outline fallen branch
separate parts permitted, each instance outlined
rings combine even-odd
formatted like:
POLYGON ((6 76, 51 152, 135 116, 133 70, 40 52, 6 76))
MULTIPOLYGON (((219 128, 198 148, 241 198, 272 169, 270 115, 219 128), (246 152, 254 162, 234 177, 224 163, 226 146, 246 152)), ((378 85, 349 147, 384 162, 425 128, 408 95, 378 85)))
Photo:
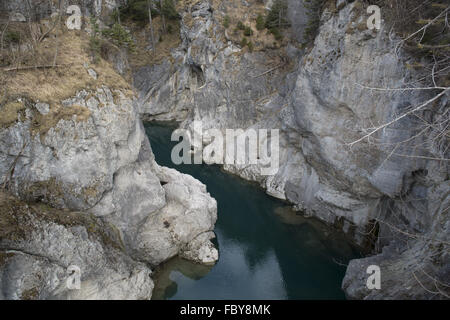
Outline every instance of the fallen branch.
POLYGON ((424 90, 445 90, 450 89, 450 87, 437 87, 439 86, 431 87, 417 87, 397 88, 387 88, 371 87, 365 86, 361 84, 357 83, 355 84, 365 89, 377 91, 405 91, 424 90))
POLYGON ((284 66, 286 64, 282 63, 284 64, 281 64, 263 73, 256 76, 251 77, 253 78, 256 78, 262 76, 271 72, 275 70, 284 66))
POLYGON ((382 223, 386 225, 390 228, 408 237, 415 239, 422 239, 428 241, 436 242, 445 245, 450 246, 450 242, 446 242, 446 241, 440 239, 432 238, 419 234, 413 234, 402 230, 398 228, 387 222, 380 219, 376 218, 376 221, 380 223, 382 223))
POLYGON ((31 66, 18 67, 2 69, 2 71, 6 72, 13 71, 20 71, 34 69, 42 69, 55 68, 59 68, 69 66, 73 64, 63 64, 61 65, 49 65, 31 66))

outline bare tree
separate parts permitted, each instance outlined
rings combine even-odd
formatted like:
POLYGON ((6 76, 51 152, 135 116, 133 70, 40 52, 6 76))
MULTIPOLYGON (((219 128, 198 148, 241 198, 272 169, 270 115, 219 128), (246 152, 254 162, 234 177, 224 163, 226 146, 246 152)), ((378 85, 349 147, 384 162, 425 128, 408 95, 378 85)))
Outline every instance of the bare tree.
MULTIPOLYGON (((356 84, 365 90, 382 94, 424 93, 416 96, 422 98, 420 102, 392 116, 390 120, 380 124, 374 124, 361 128, 363 134, 346 145, 352 147, 366 142, 366 147, 385 153, 386 157, 381 165, 391 157, 409 158, 419 161, 434 161, 445 170, 450 160, 450 107, 447 99, 450 95, 449 79, 450 61, 448 38, 450 27, 449 21, 450 7, 446 4, 431 5, 431 1, 395 0, 388 2, 379 0, 380 4, 388 4, 392 9, 391 15, 393 23, 390 39, 394 41, 393 52, 399 60, 403 54, 408 53, 409 58, 421 61, 415 68, 417 77, 402 87, 394 88, 381 88, 360 84, 356 84), (397 141, 386 141, 376 136, 389 127, 405 128, 400 122, 408 118, 414 127, 409 128, 411 133, 406 137, 402 137, 397 141), (399 35, 400 41, 395 40, 399 35), (413 28, 417 24, 421 25, 413 28), (396 37, 392 36, 396 32, 396 37)), ((442 251, 448 251, 450 244, 445 236, 433 229, 427 232, 421 232, 404 219, 411 207, 421 212, 417 205, 418 201, 431 201, 428 194, 424 199, 418 199, 405 190, 397 198, 388 200, 390 204, 374 218, 375 224, 385 226, 393 239, 405 244, 405 248, 416 246, 415 250, 420 250, 420 263, 414 267, 409 279, 433 297, 450 298, 450 286, 432 267, 438 259, 442 259, 442 251)), ((433 221, 444 221, 450 207, 444 205, 446 199, 442 199, 443 204, 433 214, 433 221)), ((426 180, 426 172, 422 178, 419 173, 414 172, 416 181, 426 180)), ((432 228, 441 228, 437 222, 432 228)))
POLYGON ((153 52, 155 52, 156 51, 155 42, 153 26, 152 20, 151 5, 151 0, 147 0, 148 8, 149 23, 150 27, 151 39, 153 52))
POLYGON ((406 112, 390 121, 371 129, 369 133, 347 145, 352 146, 364 140, 369 138, 376 133, 381 130, 420 110, 424 109, 424 108, 440 98, 445 94, 450 91, 450 87, 431 87, 429 88, 403 88, 399 89, 381 88, 369 88, 372 90, 393 91, 397 91, 420 90, 439 89, 444 90, 432 98, 406 112))
POLYGON ((1 49, 1 51, 0 52, 2 56, 4 53, 4 36, 9 26, 10 22, 10 18, 8 15, 8 20, 3 29, 0 37, 1 49))
POLYGON ((166 24, 165 20, 164 7, 163 0, 160 0, 161 13, 162 23, 163 32, 165 33, 166 31, 166 24))
MULTIPOLYGON (((449 73, 450 67, 450 57, 448 53, 449 44, 423 44, 426 32, 429 32, 428 38, 436 39, 435 42, 441 41, 441 38, 450 32, 450 25, 448 21, 448 16, 450 12, 450 7, 442 7, 440 12, 430 20, 423 19, 423 27, 412 31, 395 44, 394 51, 397 57, 399 57, 401 49, 409 50, 413 47, 417 50, 426 49, 427 56, 421 58, 422 63, 420 72, 422 76, 414 82, 405 85, 407 87, 395 88, 377 88, 358 84, 362 89, 373 91, 391 93, 399 92, 420 91, 433 92, 434 94, 418 105, 409 107, 408 110, 399 115, 393 117, 393 119, 384 123, 367 128, 363 128, 364 134, 359 138, 347 144, 350 148, 363 141, 367 141, 372 145, 376 144, 376 134, 388 127, 392 126, 407 117, 416 117, 422 124, 422 128, 418 134, 404 141, 396 142, 388 156, 397 155, 407 157, 415 157, 432 160, 450 161, 450 159, 444 155, 450 148, 449 144, 450 136, 450 122, 448 118, 442 116, 439 120, 433 121, 427 120, 419 113, 427 111, 434 113, 432 109, 440 99, 450 92, 450 88, 446 79, 449 73), (429 147, 434 144, 439 140, 443 151, 443 157, 432 157, 417 155, 398 154, 396 150, 403 143, 409 142, 426 137, 425 144, 429 147), (442 29, 436 27, 439 23, 443 24, 442 29), (434 28, 438 31, 430 32, 430 28, 434 28)), ((409 8, 404 7, 410 11, 414 11, 409 8)), ((402 1, 399 5, 405 5, 402 1)))

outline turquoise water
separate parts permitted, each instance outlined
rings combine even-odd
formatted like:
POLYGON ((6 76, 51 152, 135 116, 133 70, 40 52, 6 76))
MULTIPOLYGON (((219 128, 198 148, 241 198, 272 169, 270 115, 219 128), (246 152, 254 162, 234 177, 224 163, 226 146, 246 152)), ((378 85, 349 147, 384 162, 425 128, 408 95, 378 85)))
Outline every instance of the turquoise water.
POLYGON ((153 298, 158 299, 346 299, 340 286, 346 270, 344 265, 351 259, 359 256, 357 250, 349 244, 341 234, 327 227, 314 219, 306 219, 293 212, 287 204, 269 196, 258 186, 222 171, 219 166, 196 165, 174 165, 170 158, 172 147, 177 143, 169 141, 174 126, 152 123, 147 123, 146 128, 156 160, 161 165, 171 167, 195 177, 206 185, 209 193, 218 201, 218 219, 215 231, 217 237, 216 242, 220 256, 216 265, 211 267, 198 265, 178 258, 173 259, 162 265, 155 273, 156 283, 153 298))

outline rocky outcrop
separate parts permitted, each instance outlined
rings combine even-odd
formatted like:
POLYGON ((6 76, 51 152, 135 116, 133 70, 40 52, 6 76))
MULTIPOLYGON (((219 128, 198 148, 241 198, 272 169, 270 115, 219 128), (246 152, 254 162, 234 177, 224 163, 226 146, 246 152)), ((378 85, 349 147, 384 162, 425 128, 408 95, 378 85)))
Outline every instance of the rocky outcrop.
MULTIPOLYGON (((393 233, 386 239, 393 239, 382 250, 380 254, 361 259, 350 261, 342 286, 348 298, 356 299, 447 299, 450 295, 449 283, 450 275, 450 257, 447 249, 450 244, 449 221, 446 211, 450 201, 449 190, 450 186, 449 180, 428 190, 428 201, 426 210, 421 218, 427 222, 423 232, 419 233, 415 230, 408 232, 393 226, 385 226, 383 236, 387 236, 385 231, 393 233), (367 269, 370 265, 376 265, 380 267, 381 275, 381 288, 376 290, 369 290, 366 284, 368 276, 367 269)), ((383 217, 384 221, 389 221, 389 217, 383 217)), ((397 217, 398 226, 402 225, 397 217)))
MULTIPOLYGON (((400 276, 401 265, 423 257, 425 244, 417 239, 434 238, 433 246, 447 243, 445 230, 431 228, 437 220, 431 207, 434 200, 445 203, 448 191, 448 166, 426 158, 445 158, 442 149, 427 143, 423 135, 418 134, 423 128, 416 118, 408 117, 381 131, 374 139, 349 144, 363 136, 369 127, 387 122, 411 106, 419 105, 430 97, 427 92, 413 91, 384 92, 367 88, 400 88, 418 77, 406 64, 411 58, 406 53, 394 54, 394 47, 398 40, 388 36, 389 30, 369 31, 366 24, 367 14, 361 1, 350 2, 342 1, 326 7, 314 45, 304 52, 293 45, 250 52, 231 40, 220 22, 230 9, 226 4, 207 1, 197 1, 182 13, 181 46, 172 52, 172 58, 159 65, 140 69, 135 74, 135 83, 140 90, 141 110, 148 119, 181 121, 181 127, 193 130, 193 120, 202 120, 204 129, 247 128, 280 129, 280 168, 274 176, 265 177, 260 174, 260 167, 253 165, 225 165, 224 169, 250 180, 259 182, 270 195, 290 201, 303 214, 317 217, 341 229, 360 245, 368 249, 395 252, 393 256, 385 252, 374 259, 385 265, 396 265, 386 271, 386 292, 369 294, 360 288, 364 285, 358 280, 367 269, 361 270, 370 260, 357 260, 350 264, 344 286, 349 298, 407 297, 400 279, 417 282, 411 273, 400 276), (415 249, 409 249, 397 237, 402 232, 410 235, 408 243, 415 249)), ((446 274, 445 254, 436 250, 437 259, 430 268, 434 274, 446 274)), ((430 123, 443 116, 448 105, 448 98, 444 96, 429 119, 430 123)), ((438 281, 448 283, 448 274, 438 281)))
POLYGON ((211 264, 218 260, 218 252, 210 241, 214 236, 213 230, 217 217, 217 202, 208 195, 205 185, 188 175, 182 174, 173 169, 158 166, 154 169, 164 188, 167 203, 157 214, 148 218, 144 224, 140 227, 136 241, 136 245, 139 255, 155 265, 179 254, 187 259, 206 264, 211 264))
MULTIPOLYGON (((107 86, 83 90, 56 106, 19 97, 4 106, 5 116, 0 123, 0 177, 7 188, 22 199, 47 203, 56 208, 83 211, 117 227, 126 254, 155 266, 177 254, 199 262, 212 263, 219 256, 210 241, 216 217, 216 205, 202 184, 191 178, 156 164, 137 113, 150 120, 179 120, 181 127, 193 130, 193 121, 201 119, 204 128, 280 129, 280 168, 274 176, 263 176, 259 165, 227 165, 223 168, 248 180, 257 181, 270 195, 287 200, 304 215, 317 217, 341 229, 361 246, 380 254, 350 262, 343 286, 349 298, 434 298, 449 295, 444 291, 448 282, 448 219, 445 212, 448 200, 448 165, 435 159, 448 158, 446 150, 424 139, 421 123, 412 117, 406 117, 369 139, 352 144, 367 132, 367 128, 389 121, 409 107, 425 101, 430 93, 409 90, 390 92, 368 89, 372 87, 400 88, 418 77, 406 65, 410 57, 404 53, 394 54, 395 37, 388 35, 389 30, 371 31, 367 29, 365 8, 361 1, 329 1, 322 16, 315 44, 305 51, 294 41, 280 45, 266 40, 255 44, 258 50, 243 48, 222 22, 228 12, 239 12, 248 24, 257 17, 251 6, 263 7, 255 1, 218 1, 199 0, 186 3, 181 13, 181 46, 160 64, 142 68, 134 72, 134 85, 139 89, 139 102, 107 86), (378 264, 382 270, 382 290, 369 292, 365 284, 367 265, 378 264)), ((305 12, 300 1, 289 1, 289 17, 292 23, 291 38, 301 41, 305 12)), ((447 114, 448 95, 434 105, 435 112, 420 116, 430 123, 447 114)), ((115 57, 120 70, 126 70, 122 57, 115 57)), ((11 5, 20 5, 21 1, 13 1, 11 5)))
MULTIPOLYGON (((190 230, 190 225, 185 225, 185 236, 180 243, 187 244, 202 232, 207 232, 213 230, 216 217, 216 204, 206 191, 206 187, 190 177, 159 167, 155 162, 146 135, 132 99, 123 95, 120 91, 113 92, 107 87, 102 87, 93 92, 81 91, 75 97, 62 101, 62 106, 55 110, 48 111, 49 107, 41 103, 18 100, 18 104, 23 104, 23 113, 19 115, 17 121, 0 130, 0 154, 2 158, 0 169, 0 175, 13 193, 29 201, 42 201, 54 207, 90 212, 111 222, 122 232, 125 244, 130 250, 137 247, 136 238, 145 223, 152 224, 152 218, 156 218, 174 202, 179 203, 179 209, 173 216, 181 215, 206 223, 197 225, 195 230, 190 230), (183 194, 174 194, 173 186, 190 186, 183 194), (161 179, 167 184, 161 187, 161 179)), ((169 255, 162 260, 150 259, 152 263, 157 264, 170 257, 169 255)), ((145 242, 141 236, 139 243, 145 242)), ((182 222, 178 228, 183 229, 182 222)), ((165 228, 161 225, 155 228, 165 228)))
POLYGON ((29 205, 0 191, 0 299, 148 299, 152 296, 153 283, 150 277, 151 271, 145 264, 132 260, 124 251, 117 229, 90 214, 55 209, 42 204, 29 205), (77 267, 81 281, 79 288, 68 286, 68 283, 75 285, 70 278, 77 267))
MULTIPOLYGON (((191 177, 157 165, 136 106, 134 94, 107 62, 99 60, 97 66, 90 66, 85 52, 75 48, 73 55, 77 56, 74 69, 54 77, 76 77, 54 82, 56 92, 64 92, 46 102, 46 95, 35 94, 29 90, 19 95, 17 88, 7 94, 0 103, 0 181, 2 190, 8 190, 8 195, 2 193, 2 203, 11 204, 2 208, 1 224, 7 219, 0 232, 1 261, 0 266, 0 297, 8 299, 31 298, 90 299, 149 299, 153 287, 150 268, 178 255, 199 263, 212 264, 218 259, 218 253, 211 241, 217 216, 217 203, 207 192, 206 186, 191 177), (66 290, 67 268, 72 264, 81 268, 81 290, 66 290), (29 204, 13 199, 12 195, 29 204), (14 237, 7 231, 13 229, 14 237), (14 229, 21 234, 17 238, 14 229), (41 209, 40 204, 49 206, 41 209)), ((27 2, 18 0, 0 4, 1 12, 29 12, 28 18, 39 19, 56 12, 56 8, 46 3, 32 7, 32 13, 25 9, 27 2)), ((105 23, 113 10, 121 1, 80 1, 80 6, 84 15, 98 17, 100 23, 105 23)), ((127 67, 122 52, 117 58, 109 57, 119 73, 125 73, 127 67)), ((83 35, 74 35, 74 42, 83 41, 83 35)), ((63 12, 68 3, 62 2, 63 12)))
MULTIPOLYGON (((179 254, 196 262, 210 264, 218 260, 218 253, 210 241, 217 218, 217 203, 207 192, 205 185, 191 177, 157 165, 131 93, 101 85, 95 89, 80 90, 73 97, 54 103, 37 102, 25 97, 11 98, 1 106, 4 115, 0 122, 0 180, 3 188, 28 203, 44 203, 55 209, 76 211, 71 216, 92 216, 92 225, 102 223, 97 227, 102 231, 109 226, 117 233, 117 241, 122 247, 120 253, 111 253, 88 236, 91 220, 80 222, 78 228, 67 227, 61 223, 51 224, 33 220, 19 242, 0 238, 8 263, 0 266, 2 277, 0 281, 4 297, 15 299, 28 290, 33 290, 33 297, 44 298, 116 298, 144 299, 150 297, 153 285, 149 277, 150 271, 147 266, 155 266, 179 254), (60 278, 70 263, 78 265, 82 271, 82 289, 73 292, 44 284, 56 273, 60 278), (37 280, 39 275, 46 273, 41 282, 37 280), (21 263, 20 269, 12 267, 21 263), (117 266, 114 259, 117 255, 117 266)), ((6 215, 13 215, 17 207, 11 206, 4 209, 6 215)), ((21 221, 10 221, 15 229, 24 227, 21 221)), ((25 210, 23 214, 25 221, 30 214, 25 210)), ((47 211, 43 210, 42 217, 45 222, 47 211)))
MULTIPOLYGON (((26 0, 13 0, 9 1, 2 1, 0 4, 0 15, 8 16, 12 18, 19 14, 24 18, 16 21, 22 22, 30 20, 30 19, 34 21, 46 18, 59 10, 58 2, 48 1, 36 1, 32 3, 26 0)), ((74 4, 79 6, 83 15, 90 17, 92 16, 99 17, 103 20, 110 19, 111 12, 119 5, 123 5, 127 0, 81 0, 74 3, 67 1, 61 1, 61 11, 65 15, 67 7, 74 4)))

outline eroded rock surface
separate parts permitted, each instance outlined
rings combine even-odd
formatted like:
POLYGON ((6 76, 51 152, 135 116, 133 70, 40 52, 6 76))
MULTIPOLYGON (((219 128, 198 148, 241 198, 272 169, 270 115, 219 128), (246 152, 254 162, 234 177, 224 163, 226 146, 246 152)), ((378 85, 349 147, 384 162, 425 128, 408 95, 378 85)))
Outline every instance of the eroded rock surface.
MULTIPOLYGON (((15 118, 8 114, 0 129, 0 179, 14 194, 27 201, 41 201, 57 208, 88 212, 116 227, 128 255, 155 265, 178 254, 195 261, 210 263, 219 255, 210 242, 216 217, 216 204, 199 181, 156 164, 137 113, 148 119, 181 121, 181 127, 192 130, 192 121, 201 120, 205 129, 249 128, 280 129, 280 167, 277 174, 266 177, 257 165, 228 165, 223 168, 248 180, 257 181, 271 195, 289 201, 304 215, 317 217, 341 229, 362 246, 373 250, 374 256, 350 262, 343 287, 349 298, 436 298, 449 282, 448 265, 448 214, 445 210, 448 199, 448 164, 431 160, 448 158, 448 152, 438 145, 425 143, 420 122, 408 117, 381 131, 376 140, 365 140, 350 146, 374 125, 385 123, 411 106, 426 101, 431 93, 413 91, 385 92, 367 89, 371 87, 398 88, 417 79, 417 75, 405 64, 412 59, 404 51, 394 55, 395 37, 389 37, 389 30, 367 31, 365 8, 361 1, 329 1, 321 20, 318 34, 310 50, 303 50, 294 42, 281 47, 276 45, 252 52, 236 43, 222 24, 224 16, 233 10, 242 10, 245 21, 253 21, 256 16, 248 2, 198 0, 187 3, 181 13, 181 43, 163 63, 142 68, 134 72, 134 84, 140 92, 138 101, 106 86, 80 91, 57 107, 19 97, 8 105, 8 110, 17 110, 15 118), (382 291, 369 291, 365 288, 366 267, 375 263, 382 268, 382 291)), ((293 25, 291 37, 301 41, 305 10, 297 1, 289 1, 289 18, 293 25)), ((434 105, 435 113, 422 115, 430 123, 447 114, 448 95, 434 105)), ((14 0, 8 10, 18 10, 22 2, 14 0)), ((265 1, 263 5, 270 7, 272 1, 265 1)), ((136 291, 129 296, 141 296, 136 291)), ((91 282, 92 289, 99 285, 91 282)))
MULTIPOLYGON (((200 263, 214 263, 218 258, 217 251, 210 242, 217 217, 217 203, 207 192, 205 186, 193 178, 156 164, 133 98, 104 86, 92 91, 82 90, 73 97, 62 101, 60 106, 51 106, 19 98, 14 103, 18 110, 15 120, 2 123, 0 130, 0 179, 2 186, 20 198, 30 203, 43 203, 62 210, 67 209, 79 212, 74 214, 95 216, 97 220, 113 227, 122 246, 121 259, 126 259, 116 266, 113 259, 102 258, 106 253, 88 237, 82 226, 77 229, 66 230, 62 226, 37 222, 39 228, 27 230, 24 239, 19 243, 2 242, 8 257, 15 253, 9 264, 1 268, 3 275, 1 282, 5 298, 17 299, 24 290, 33 290, 33 298, 64 298, 145 299, 151 296, 152 285, 149 266, 155 266, 178 254, 200 263), (60 276, 71 262, 85 271, 81 291, 61 291, 53 285, 47 287, 36 280, 35 287, 15 287, 17 281, 22 281, 28 269, 32 269, 31 275, 46 274, 45 280, 56 272, 60 276), (122 273, 132 274, 123 280, 122 273), (140 264, 131 259, 137 259, 148 265, 140 264), (23 265, 19 268, 12 268, 19 263, 23 265), (79 254, 74 258, 72 250, 79 254)), ((12 221, 19 224, 16 228, 21 228, 21 221, 12 221)), ((7 214, 13 214, 15 209, 11 208, 7 214)))
POLYGON ((86 213, 55 209, 42 204, 29 205, 8 194, 0 192, 0 298, 5 299, 150 299, 154 284, 150 277, 152 272, 145 264, 131 259, 124 251, 118 230, 113 226, 90 214, 86 213), (80 276, 81 284, 79 290, 68 286, 71 265, 80 268, 80 276))
MULTIPOLYGON (((375 258, 386 267, 397 258, 398 263, 388 271, 386 298, 409 296, 402 282, 416 282, 412 273, 400 275, 401 264, 423 256, 425 249, 406 250, 405 243, 415 248, 424 248, 422 242, 416 240, 430 237, 436 240, 433 245, 445 244, 445 230, 430 228, 435 218, 431 208, 433 201, 444 202, 448 192, 448 167, 446 163, 426 160, 448 158, 441 147, 424 142, 427 137, 419 134, 424 124, 409 116, 382 131, 376 138, 349 145, 364 135, 369 127, 385 123, 412 106, 419 105, 431 97, 431 93, 416 91, 384 92, 368 88, 399 88, 417 80, 418 75, 406 65, 413 59, 403 51, 396 55, 394 48, 399 39, 389 36, 389 30, 371 31, 367 29, 365 5, 359 1, 345 1, 329 2, 321 18, 319 31, 311 50, 303 51, 291 44, 281 49, 273 48, 251 52, 230 40, 221 22, 227 13, 238 5, 206 1, 197 1, 182 12, 181 46, 172 51, 172 58, 159 65, 138 70, 135 74, 135 83, 140 91, 141 110, 148 119, 183 121, 180 126, 193 131, 192 121, 201 120, 205 129, 251 128, 280 129, 280 167, 276 175, 267 177, 260 174, 260 167, 253 165, 225 165, 224 169, 250 180, 259 182, 270 195, 290 201, 303 214, 317 217, 341 229, 360 245, 376 252, 389 245, 398 249, 392 259, 383 254, 375 258), (414 236, 407 241, 400 241, 393 226, 414 236), (409 281, 394 281, 395 277, 409 281)), ((383 293, 356 293, 354 287, 363 285, 351 277, 357 272, 365 272, 365 260, 350 263, 344 287, 350 298, 381 298, 383 293)), ((435 113, 425 115, 430 123, 444 117, 448 104, 448 94, 435 107, 435 113)), ((449 258, 437 250, 438 258, 431 268, 434 272, 446 274, 438 262, 449 258)), ((297 18, 305 12, 297 6, 289 12, 297 18)), ((294 31, 301 32, 299 24, 293 23, 294 31)), ((448 275, 438 281, 449 284, 448 275)), ((252 15, 249 11, 242 19, 252 15)))

